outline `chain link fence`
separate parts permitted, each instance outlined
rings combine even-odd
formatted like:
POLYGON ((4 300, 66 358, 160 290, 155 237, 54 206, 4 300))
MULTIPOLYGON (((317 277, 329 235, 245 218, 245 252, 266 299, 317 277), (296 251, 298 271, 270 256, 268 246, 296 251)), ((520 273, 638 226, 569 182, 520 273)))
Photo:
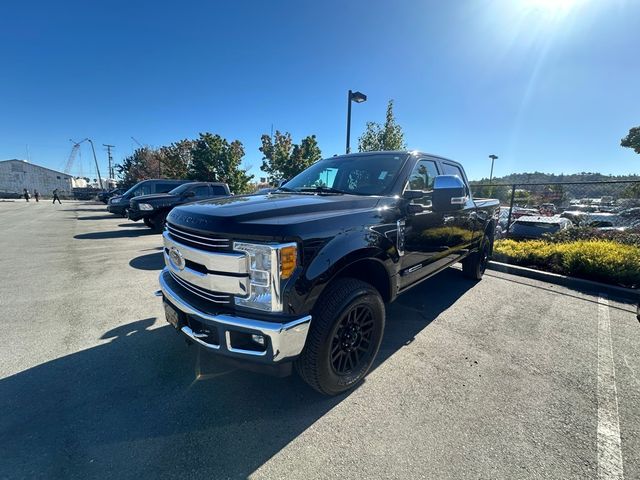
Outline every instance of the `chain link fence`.
POLYGON ((496 198, 500 200, 501 206, 499 236, 516 236, 522 225, 527 225, 530 234, 524 237, 536 238, 546 232, 551 233, 558 230, 575 227, 590 227, 604 230, 608 229, 640 231, 640 181, 599 181, 589 182, 535 183, 501 184, 483 184, 477 183, 470 185, 475 198, 496 198))

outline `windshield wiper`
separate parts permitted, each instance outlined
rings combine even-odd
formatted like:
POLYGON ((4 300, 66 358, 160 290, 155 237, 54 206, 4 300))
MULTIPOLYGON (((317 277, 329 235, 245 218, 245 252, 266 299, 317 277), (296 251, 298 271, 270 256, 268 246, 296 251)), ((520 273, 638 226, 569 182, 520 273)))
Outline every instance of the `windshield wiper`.
POLYGON ((326 186, 319 185, 312 187, 301 187, 296 191, 304 192, 327 193, 344 194, 348 193, 341 190, 326 186))

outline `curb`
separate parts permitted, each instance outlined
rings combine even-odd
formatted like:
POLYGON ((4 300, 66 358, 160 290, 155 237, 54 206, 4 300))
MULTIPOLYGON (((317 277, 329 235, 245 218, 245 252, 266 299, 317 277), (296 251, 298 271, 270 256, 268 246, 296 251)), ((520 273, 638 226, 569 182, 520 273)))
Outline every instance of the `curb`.
POLYGON ((615 297, 627 299, 631 300, 635 303, 640 301, 640 290, 612 285, 579 278, 562 275, 515 265, 503 263, 491 260, 487 266, 489 269, 505 273, 517 275, 537 280, 555 284, 575 289, 581 289, 596 293, 605 293, 615 297))

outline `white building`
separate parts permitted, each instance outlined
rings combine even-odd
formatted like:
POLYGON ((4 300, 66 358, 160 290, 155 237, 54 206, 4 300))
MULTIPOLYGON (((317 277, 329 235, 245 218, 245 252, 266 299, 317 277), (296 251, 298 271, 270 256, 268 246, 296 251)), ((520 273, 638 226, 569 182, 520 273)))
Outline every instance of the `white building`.
POLYGON ((22 193, 25 188, 33 195, 34 190, 38 190, 41 195, 50 197, 54 189, 58 189, 61 194, 70 195, 72 188, 72 176, 67 174, 36 165, 23 160, 15 159, 0 161, 0 192, 22 193))

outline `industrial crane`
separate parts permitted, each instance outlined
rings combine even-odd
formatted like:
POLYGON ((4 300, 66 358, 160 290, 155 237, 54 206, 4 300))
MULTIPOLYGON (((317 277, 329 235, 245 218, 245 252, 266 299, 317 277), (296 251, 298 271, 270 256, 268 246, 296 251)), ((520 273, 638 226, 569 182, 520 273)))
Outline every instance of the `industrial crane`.
POLYGON ((78 142, 70 139, 73 145, 70 155, 65 167, 65 173, 70 174, 75 159, 78 154, 81 144, 86 141, 90 143, 92 150, 97 173, 100 189, 103 189, 103 184, 98 164, 94 146, 93 142, 90 138, 86 138, 78 142))

